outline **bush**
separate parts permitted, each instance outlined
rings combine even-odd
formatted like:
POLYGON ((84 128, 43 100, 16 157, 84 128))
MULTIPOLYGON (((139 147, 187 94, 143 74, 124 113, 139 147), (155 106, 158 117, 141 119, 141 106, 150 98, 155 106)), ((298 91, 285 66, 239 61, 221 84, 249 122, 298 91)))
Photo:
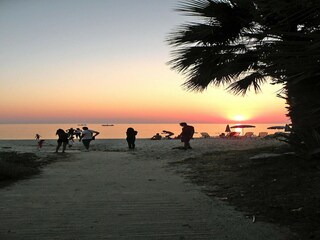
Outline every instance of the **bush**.
POLYGON ((0 152, 0 181, 15 180, 20 179, 36 174, 40 172, 40 164, 41 163, 37 162, 38 158, 35 154, 31 153, 4 152, 0 152))

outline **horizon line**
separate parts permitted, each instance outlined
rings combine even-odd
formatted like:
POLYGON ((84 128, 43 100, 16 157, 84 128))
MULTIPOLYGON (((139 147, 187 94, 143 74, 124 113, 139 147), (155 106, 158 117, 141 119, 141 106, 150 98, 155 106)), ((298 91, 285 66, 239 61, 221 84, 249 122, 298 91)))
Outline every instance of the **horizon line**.
MULTIPOLYGON (((179 121, 175 122, 119 122, 121 123, 113 122, 108 123, 104 122, 88 122, 84 123, 74 122, 10 122, 5 122, 1 123, 0 121, 0 124, 74 124, 79 125, 98 124, 108 124, 112 125, 121 124, 178 124, 183 121, 179 121)), ((239 121, 219 122, 190 122, 186 121, 187 123, 194 124, 247 124, 251 123, 258 124, 277 124, 282 123, 286 124, 290 122, 289 121, 285 122, 264 122, 244 121, 239 121)))

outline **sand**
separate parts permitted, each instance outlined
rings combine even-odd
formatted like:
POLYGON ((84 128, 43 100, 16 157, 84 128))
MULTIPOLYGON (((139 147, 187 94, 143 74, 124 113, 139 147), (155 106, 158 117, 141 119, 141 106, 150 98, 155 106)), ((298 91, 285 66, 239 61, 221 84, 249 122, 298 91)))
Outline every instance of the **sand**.
POLYGON ((64 154, 53 154, 56 144, 54 140, 46 141, 43 148, 38 152, 35 141, 28 140, 14 141, 0 141, 0 150, 5 151, 33 152, 43 158, 54 155, 58 156, 58 161, 45 166, 41 174, 37 176, 0 189, 0 210, 1 214, 0 239, 31 239, 164 239, 262 239, 275 240, 286 239, 291 234, 288 230, 275 225, 252 220, 221 201, 207 197, 202 191, 200 187, 186 180, 169 167, 168 163, 199 156, 209 152, 272 146, 277 147, 280 143, 274 140, 226 140, 209 138, 211 139, 194 139, 191 143, 193 150, 186 150, 171 149, 183 145, 177 140, 168 140, 154 141, 143 139, 137 139, 135 151, 128 151, 125 140, 97 140, 93 142, 90 152, 85 152, 81 143, 77 142, 64 154))

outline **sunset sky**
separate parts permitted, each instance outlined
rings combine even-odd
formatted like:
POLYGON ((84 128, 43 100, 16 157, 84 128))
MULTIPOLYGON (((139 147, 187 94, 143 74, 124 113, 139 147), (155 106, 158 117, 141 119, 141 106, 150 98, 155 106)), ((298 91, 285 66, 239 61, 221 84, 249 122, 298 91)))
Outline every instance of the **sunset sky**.
POLYGON ((171 59, 170 54, 171 49, 165 41, 169 33, 181 24, 195 19, 185 17, 173 10, 177 6, 178 0, 32 0, 24 1, 0 0, 0 7, 0 123, 62 123, 66 122, 85 123, 169 123, 184 121, 198 123, 221 123, 244 120, 244 122, 261 123, 287 123, 285 101, 275 96, 281 86, 263 85, 263 93, 256 95, 251 91, 246 97, 232 95, 221 88, 210 87, 202 93, 188 92, 181 87, 185 77, 170 69, 166 63, 171 59))

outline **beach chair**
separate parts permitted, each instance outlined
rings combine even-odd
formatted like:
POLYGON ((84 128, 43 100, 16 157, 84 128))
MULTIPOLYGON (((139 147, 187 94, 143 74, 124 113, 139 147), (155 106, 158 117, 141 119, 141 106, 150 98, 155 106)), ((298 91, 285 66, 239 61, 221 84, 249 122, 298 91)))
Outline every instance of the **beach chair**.
POLYGON ((267 136, 268 134, 268 132, 259 132, 258 136, 259 138, 263 138, 267 136))
POLYGON ((202 138, 210 138, 210 135, 206 132, 202 132, 200 133, 202 138))
POLYGON ((230 139, 238 139, 240 137, 240 133, 238 132, 229 132, 226 136, 225 138, 230 139))
POLYGON ((250 139, 254 137, 254 133, 252 132, 247 132, 240 138, 245 139, 250 139))

